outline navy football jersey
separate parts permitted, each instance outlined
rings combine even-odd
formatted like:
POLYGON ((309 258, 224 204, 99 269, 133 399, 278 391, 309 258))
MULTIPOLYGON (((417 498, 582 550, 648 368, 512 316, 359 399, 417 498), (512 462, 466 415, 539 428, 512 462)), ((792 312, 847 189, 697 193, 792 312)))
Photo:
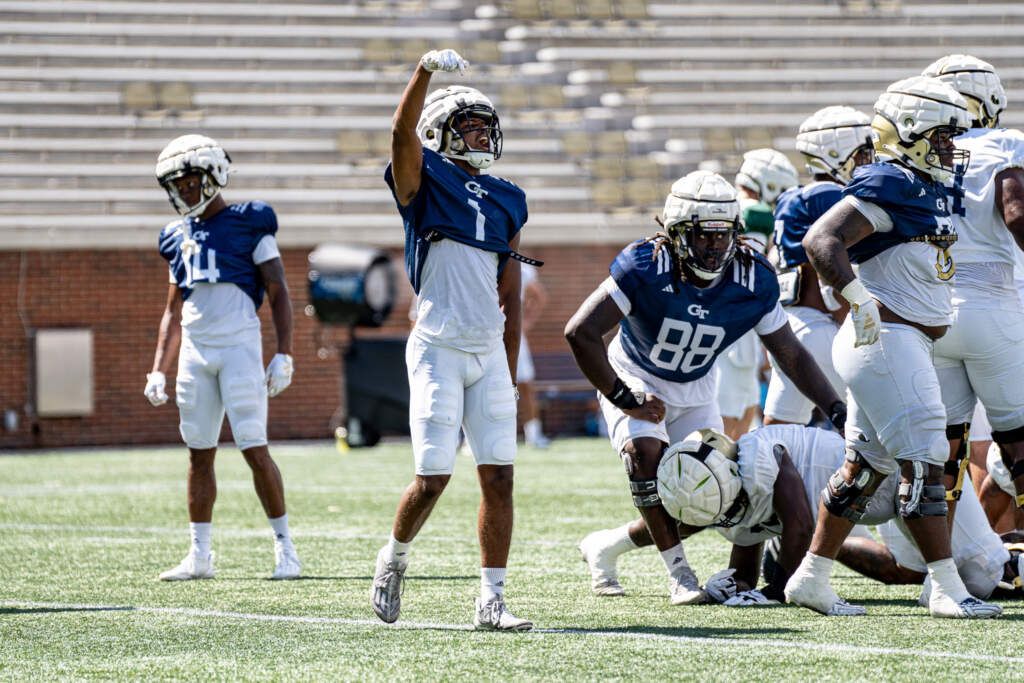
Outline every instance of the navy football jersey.
POLYGON ((938 247, 944 247, 956 241, 956 233, 950 218, 950 192, 957 191, 930 180, 926 180, 911 171, 891 162, 885 162, 861 166, 855 169, 851 183, 843 189, 843 196, 850 195, 877 205, 886 211, 893 223, 893 229, 887 232, 875 232, 848 249, 851 262, 861 263, 900 243, 918 241, 934 243, 938 247))
POLYGON ((171 222, 160 233, 159 252, 169 263, 171 272, 186 301, 191 295, 194 283, 201 282, 213 283, 226 282, 235 284, 249 296, 258 310, 263 299, 264 289, 257 265, 253 261, 253 253, 262 237, 276 234, 278 228, 276 215, 270 206, 259 201, 228 205, 228 207, 206 221, 186 217, 171 222), (180 248, 184 239, 183 224, 188 221, 192 237, 199 246, 199 252, 185 259, 180 248))
MULTIPOLYGON (((414 290, 419 293, 421 273, 432 239, 443 237, 500 255, 499 275, 511 251, 509 244, 526 222, 528 217, 525 194, 517 185, 501 177, 483 174, 473 176, 433 150, 424 149, 420 188, 413 200, 406 206, 397 205, 404 222, 406 270, 414 290)), ((390 162, 385 171, 385 179, 393 194, 395 190, 390 162)))
POLYGON ((801 243, 811 225, 842 198, 842 186, 829 180, 788 189, 779 198, 775 208, 773 241, 777 250, 779 261, 785 268, 793 268, 809 260, 801 243))
POLYGON ((630 302, 630 311, 621 322, 620 342, 630 360, 654 376, 673 382, 689 382, 705 376, 711 369, 718 355, 757 324, 778 305, 779 288, 775 272, 763 256, 751 253, 753 264, 744 266, 735 258, 715 283, 703 289, 681 281, 672 272, 669 249, 664 249, 656 256, 653 242, 639 240, 629 245, 615 258, 610 268, 611 277, 630 302))

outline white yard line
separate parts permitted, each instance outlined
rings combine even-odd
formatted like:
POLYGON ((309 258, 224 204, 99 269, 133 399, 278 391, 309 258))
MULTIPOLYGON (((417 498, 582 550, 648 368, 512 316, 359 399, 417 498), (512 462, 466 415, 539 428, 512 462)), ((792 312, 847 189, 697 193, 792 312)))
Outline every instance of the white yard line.
MULTIPOLYGON (((571 629, 537 629, 516 637, 530 637, 536 635, 564 635, 629 640, 643 640, 674 643, 684 646, 720 646, 793 649, 855 656, 872 655, 884 655, 1001 663, 1006 664, 1024 664, 1024 657, 1016 657, 934 650, 865 646, 841 643, 820 643, 794 640, 766 639, 723 638, 659 634, 636 632, 571 629)), ((140 607, 120 605, 48 603, 5 600, 0 605, 7 608, 87 610, 153 614, 194 618, 231 619, 251 621, 362 627, 407 630, 440 630, 465 631, 472 630, 471 625, 422 622, 400 622, 387 626, 378 620, 251 613, 185 608, 153 607, 140 607)))

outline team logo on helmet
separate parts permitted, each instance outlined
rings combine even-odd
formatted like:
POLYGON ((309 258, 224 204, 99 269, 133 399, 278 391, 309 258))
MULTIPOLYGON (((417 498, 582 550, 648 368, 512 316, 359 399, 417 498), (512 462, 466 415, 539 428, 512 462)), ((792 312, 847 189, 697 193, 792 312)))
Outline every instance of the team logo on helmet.
POLYGON ((743 510, 741 491, 741 481, 736 460, 735 444, 724 435, 706 430, 705 434, 693 432, 683 441, 670 446, 660 460, 657 476, 657 489, 663 505, 672 517, 690 526, 703 527, 712 525, 732 526, 742 518, 743 510))
POLYGON ((156 178, 167 193, 171 204, 180 215, 188 217, 198 216, 226 185, 231 172, 229 156, 215 140, 205 136, 194 134, 188 134, 174 139, 160 152, 155 170, 156 178), (181 197, 173 181, 191 173, 198 173, 200 177, 200 198, 191 205, 181 197))
POLYGON ((796 138, 796 148, 804 156, 807 170, 811 175, 826 174, 844 186, 849 182, 860 158, 866 160, 874 157, 871 135, 871 117, 848 106, 829 106, 815 112, 802 123, 796 138))
POLYGON ((903 165, 923 172, 939 183, 952 179, 954 173, 966 170, 970 156, 969 151, 957 149, 951 143, 952 139, 971 126, 971 117, 965 98, 950 86, 935 78, 918 76, 895 82, 879 97, 874 106, 875 116, 872 122, 874 148, 879 159, 895 161, 903 165), (937 148, 936 144, 945 144, 946 150, 937 148))
POLYGON ((1000 79, 993 66, 989 63, 969 55, 953 54, 941 58, 930 65, 922 72, 922 76, 933 77, 949 85, 964 97, 971 113, 981 127, 996 128, 998 124, 1000 115, 1007 105, 1007 97, 1000 79))
POLYGON ((740 217, 735 188, 719 175, 708 171, 699 170, 688 174, 674 183, 666 200, 661 222, 671 240, 677 257, 696 276, 704 280, 712 280, 720 274, 735 254, 740 224, 740 217))
POLYGON ((742 165, 735 178, 735 185, 758 193, 760 200, 772 206, 781 193, 799 183, 798 173, 785 155, 771 148, 763 148, 749 151, 744 154, 742 165))
POLYGON ((423 112, 417 126, 417 131, 423 146, 449 158, 463 160, 478 169, 486 169, 501 156, 503 138, 498 116, 490 100, 478 90, 465 86, 451 86, 431 92, 426 99, 423 112), (470 131, 481 129, 486 132, 488 149, 474 149, 465 138, 470 131))

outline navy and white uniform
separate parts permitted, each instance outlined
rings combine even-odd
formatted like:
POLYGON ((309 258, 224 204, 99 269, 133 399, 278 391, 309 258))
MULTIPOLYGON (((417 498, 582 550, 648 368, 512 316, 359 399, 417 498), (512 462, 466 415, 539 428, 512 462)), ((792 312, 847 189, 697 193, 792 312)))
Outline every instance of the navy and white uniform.
POLYGON ((610 276, 601 285, 625 316, 608 349, 608 359, 614 370, 632 390, 656 394, 666 405, 666 418, 659 424, 630 418, 599 394, 599 398, 614 449, 620 453, 627 441, 640 437, 654 437, 668 444, 681 440, 696 428, 722 427, 715 399, 716 379, 713 362, 726 348, 751 329, 763 336, 776 331, 788 322, 778 300, 778 286, 774 271, 764 257, 750 252, 747 265, 735 258, 715 281, 702 288, 680 280, 671 266, 672 250, 666 243, 659 251, 651 241, 639 240, 624 248, 610 266, 610 276))
MULTIPOLYGON (((775 227, 773 235, 776 256, 781 269, 780 283, 791 282, 795 288, 799 273, 799 267, 809 260, 801 243, 810 226, 842 198, 842 186, 832 181, 821 181, 788 190, 781 195, 775 209, 775 227)), ((845 384, 834 369, 832 361, 832 344, 839 327, 831 315, 810 306, 788 305, 785 309, 795 335, 814 358, 837 394, 845 395, 845 384)), ((811 418, 814 405, 781 370, 771 357, 773 370, 766 399, 765 414, 782 421, 799 424, 807 424, 811 418)))
MULTIPOLYGON (((851 261, 859 265, 858 275, 865 288, 883 305, 906 320, 926 326, 944 326, 951 322, 950 282, 955 272, 950 246, 957 240, 950 217, 945 187, 896 164, 886 162, 857 167, 851 183, 843 190, 843 202, 850 204, 871 222, 876 231, 848 249, 851 261)), ((947 458, 948 445, 945 435, 945 411, 932 358, 933 341, 916 327, 882 321, 878 342, 854 348, 855 332, 848 316, 833 343, 833 364, 848 388, 848 417, 846 435, 849 447, 861 453, 875 469, 886 474, 897 470, 896 460, 923 461, 940 466, 947 458)))
POLYGON ((952 286, 953 323, 947 334, 935 343, 935 363, 947 412, 947 424, 957 424, 971 420, 976 401, 980 398, 993 430, 1008 431, 1024 426, 1024 325, 1024 314, 1014 281, 1015 256, 1021 252, 1006 226, 996 202, 996 175, 1005 169, 1024 166, 1024 133, 1014 130, 981 128, 971 130, 956 139, 957 146, 971 151, 971 160, 964 176, 956 182, 963 195, 953 201, 951 217, 959 235, 954 251, 958 270, 952 286))
POLYGON ((170 283, 178 285, 184 301, 181 315, 182 339, 176 381, 176 401, 179 408, 181 437, 191 449, 216 448, 226 410, 235 442, 240 449, 266 445, 267 401, 258 310, 263 300, 264 290, 258 265, 281 256, 274 237, 279 227, 272 207, 259 201, 229 205, 210 219, 182 218, 170 222, 159 234, 159 252, 169 263, 170 283), (189 256, 182 253, 185 222, 199 250, 189 256))
MULTIPOLYGON (((462 425, 478 464, 512 465, 516 450, 516 403, 503 340, 505 317, 500 309, 497 282, 511 251, 509 244, 524 225, 528 216, 525 195, 514 183, 494 175, 471 175, 437 153, 424 148, 420 189, 408 206, 397 205, 404 222, 406 271, 418 297, 416 323, 407 343, 406 358, 410 389, 410 424, 417 475, 451 474, 454 467, 459 430, 462 425)), ((385 179, 394 194, 394 183, 390 164, 385 171, 385 179)))
MULTIPOLYGON (((738 465, 744 493, 748 499, 746 511, 736 526, 717 529, 721 535, 736 545, 752 545, 781 535, 783 529, 774 510, 774 487, 780 470, 774 447, 782 445, 802 479, 809 506, 816 520, 820 495, 833 473, 841 467, 845 458, 844 438, 833 432, 797 425, 770 425, 745 434, 738 442, 738 465)), ((958 507, 951 539, 954 561, 963 580, 974 596, 987 598, 1002 577, 1003 565, 1010 558, 998 535, 991 529, 972 487, 967 485, 958 507)), ((871 498, 864 516, 852 535, 871 537, 866 525, 877 525, 882 540, 900 565, 924 573, 926 569, 925 563, 907 530, 898 517, 898 475, 890 475, 871 498)))

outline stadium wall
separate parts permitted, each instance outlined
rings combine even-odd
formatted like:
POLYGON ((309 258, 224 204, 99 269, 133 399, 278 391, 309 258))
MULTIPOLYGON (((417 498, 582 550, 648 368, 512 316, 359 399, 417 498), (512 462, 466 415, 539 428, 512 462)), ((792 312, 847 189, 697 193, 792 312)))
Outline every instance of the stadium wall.
MULTIPOLYGON (((157 330, 166 297, 165 265, 155 250, 151 252, 136 250, 41 250, 0 252, 0 317, 0 412, 16 411, 19 425, 11 432, 0 426, 0 448, 49 447, 178 443, 177 412, 172 401, 153 409, 142 393, 155 349, 157 330), (80 326, 94 331, 94 413, 86 417, 32 418, 31 330, 80 326)), ((283 253, 294 309, 294 349, 296 372, 291 388, 270 402, 269 433, 271 440, 330 437, 330 421, 341 401, 341 364, 334 344, 345 337, 341 329, 322 326, 303 312, 308 302, 306 281, 308 249, 286 249, 283 253)), ((529 338, 534 354, 563 354, 571 364, 561 330, 578 305, 607 274, 607 266, 621 246, 530 246, 527 241, 522 251, 547 261, 540 276, 550 295, 548 306, 529 338)), ((398 302, 385 327, 359 333, 363 335, 404 336, 408 331, 407 315, 412 293, 401 270, 401 252, 393 251, 400 285, 398 302)), ((545 405, 545 421, 555 433, 581 430, 580 406, 564 407, 545 405)), ((264 332, 264 356, 267 361, 274 352, 274 335, 267 305, 260 309, 264 332)), ((226 425, 221 439, 231 439, 226 425)))

